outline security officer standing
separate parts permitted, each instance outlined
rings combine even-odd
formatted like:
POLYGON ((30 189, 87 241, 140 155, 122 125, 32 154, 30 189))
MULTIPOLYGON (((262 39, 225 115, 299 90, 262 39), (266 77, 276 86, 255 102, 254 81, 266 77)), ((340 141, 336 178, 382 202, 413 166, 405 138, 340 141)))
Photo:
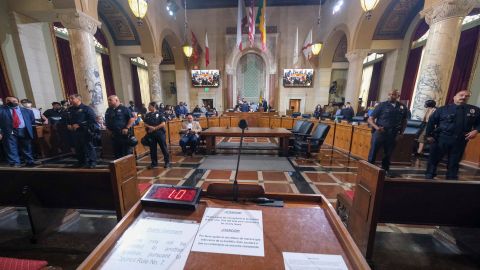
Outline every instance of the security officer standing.
POLYGON ((390 170, 390 159, 395 147, 397 136, 402 135, 406 127, 408 110, 406 106, 398 101, 399 97, 399 93, 398 90, 392 90, 388 95, 389 97, 387 101, 379 103, 375 108, 368 120, 368 123, 373 127, 374 131, 372 135, 370 153, 369 151, 368 162, 374 165, 378 150, 383 147, 384 153, 382 161, 382 167, 386 172, 389 177, 393 177, 389 170, 390 170))
POLYGON ((428 142, 432 143, 426 172, 425 179, 433 179, 436 175, 437 166, 445 154, 448 154, 448 159, 446 177, 447 180, 458 180, 459 163, 462 157, 468 141, 474 139, 480 131, 480 109, 475 106, 467 104, 471 94, 468 90, 463 90, 454 95, 454 103, 440 107, 433 113, 428 122, 426 129, 426 137, 428 142))
POLYGON ((147 134, 150 138, 150 150, 151 164, 148 168, 153 168, 158 166, 157 149, 157 142, 160 147, 164 158, 164 168, 171 167, 166 141, 166 120, 160 112, 156 110, 156 103, 151 101, 148 107, 148 112, 145 117, 144 122, 146 128, 147 134))
POLYGON ((82 97, 76 93, 68 97, 71 106, 67 110, 67 116, 61 120, 66 122, 67 130, 71 133, 73 145, 74 145, 77 159, 77 163, 74 167, 79 167, 96 168, 97 158, 93 142, 92 132, 95 128, 95 113, 92 108, 82 103, 82 97))
POLYGON ((105 122, 107 129, 112 132, 112 138, 114 153, 114 157, 117 159, 133 153, 133 150, 128 141, 129 130, 133 125, 135 121, 135 118, 132 111, 128 108, 122 105, 116 95, 112 95, 108 97, 108 108, 105 115, 105 122))

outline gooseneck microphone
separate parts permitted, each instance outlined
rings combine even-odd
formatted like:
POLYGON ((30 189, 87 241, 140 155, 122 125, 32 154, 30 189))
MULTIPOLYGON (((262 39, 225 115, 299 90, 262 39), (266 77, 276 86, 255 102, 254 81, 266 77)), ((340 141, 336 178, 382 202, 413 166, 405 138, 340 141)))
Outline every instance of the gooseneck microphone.
POLYGON ((245 129, 248 128, 248 124, 246 120, 245 119, 241 119, 238 124, 238 127, 243 130, 242 131, 240 139, 240 145, 239 149, 238 154, 236 169, 233 186, 233 201, 238 201, 238 184, 237 179, 239 167, 241 152, 243 144, 243 140, 245 129))

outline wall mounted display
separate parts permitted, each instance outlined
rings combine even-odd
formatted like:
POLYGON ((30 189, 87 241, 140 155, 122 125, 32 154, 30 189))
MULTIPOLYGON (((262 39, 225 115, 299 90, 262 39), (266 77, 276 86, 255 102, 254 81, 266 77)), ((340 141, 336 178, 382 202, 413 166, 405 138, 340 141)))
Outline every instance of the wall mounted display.
POLYGON ((313 78, 314 70, 312 69, 284 69, 283 80, 283 86, 286 87, 313 87, 313 78))
POLYGON ((191 72, 192 86, 195 87, 219 87, 220 79, 220 74, 219 70, 192 70, 191 72))

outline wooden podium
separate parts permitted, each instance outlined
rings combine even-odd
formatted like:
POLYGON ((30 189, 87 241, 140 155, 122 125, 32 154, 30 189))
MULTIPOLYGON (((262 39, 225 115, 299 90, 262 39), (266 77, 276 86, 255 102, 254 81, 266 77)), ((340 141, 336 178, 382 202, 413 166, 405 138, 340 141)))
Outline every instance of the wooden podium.
POLYGON ((321 195, 270 194, 266 193, 266 197, 284 200, 284 207, 266 207, 247 202, 235 202, 206 198, 202 198, 198 207, 195 211, 166 208, 143 208, 139 201, 124 218, 95 249, 77 269, 99 269, 108 259, 110 253, 117 246, 117 242, 125 231, 137 220, 149 217, 183 220, 192 220, 200 223, 206 207, 229 208, 251 210, 261 210, 263 215, 265 257, 259 257, 199 252, 191 251, 189 255, 184 269, 284 269, 284 262, 282 252, 316 253, 323 254, 341 255, 349 269, 370 269, 364 258, 346 229, 335 212, 331 204, 321 195))

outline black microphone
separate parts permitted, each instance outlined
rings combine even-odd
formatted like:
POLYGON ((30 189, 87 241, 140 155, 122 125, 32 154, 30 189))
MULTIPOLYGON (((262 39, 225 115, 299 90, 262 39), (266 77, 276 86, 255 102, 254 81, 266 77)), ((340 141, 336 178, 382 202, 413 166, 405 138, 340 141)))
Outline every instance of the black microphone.
POLYGON ((233 188, 233 201, 238 201, 238 184, 237 180, 239 165, 241 153, 241 151, 243 144, 243 139, 244 133, 246 128, 248 128, 248 124, 246 120, 245 119, 241 119, 238 124, 238 127, 243 130, 242 131, 240 139, 240 145, 238 154, 236 170, 234 179, 233 188))
POLYGON ((245 119, 241 119, 238 124, 238 127, 243 130, 247 128, 248 128, 248 124, 246 120, 245 119))

